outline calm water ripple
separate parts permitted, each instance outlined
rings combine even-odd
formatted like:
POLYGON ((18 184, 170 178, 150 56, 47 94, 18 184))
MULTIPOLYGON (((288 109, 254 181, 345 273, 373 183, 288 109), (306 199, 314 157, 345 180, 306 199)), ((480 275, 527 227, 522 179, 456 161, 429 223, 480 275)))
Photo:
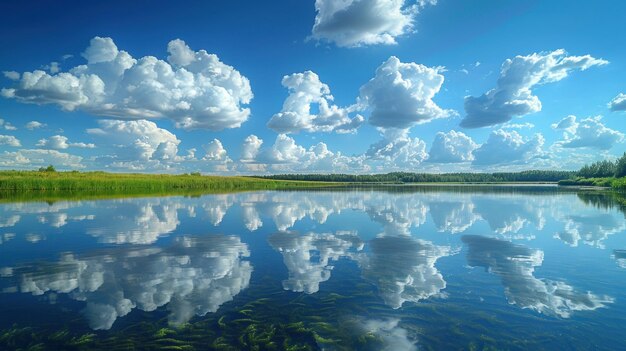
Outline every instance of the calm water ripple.
POLYGON ((533 187, 489 188, 424 187, 327 191, 273 191, 214 195, 118 199, 112 200, 1 203, 0 213, 0 349, 38 347, 42 349, 115 349, 119 348, 238 349, 412 350, 423 349, 623 349, 626 327, 626 227, 624 201, 614 194, 595 192, 585 193, 533 187))

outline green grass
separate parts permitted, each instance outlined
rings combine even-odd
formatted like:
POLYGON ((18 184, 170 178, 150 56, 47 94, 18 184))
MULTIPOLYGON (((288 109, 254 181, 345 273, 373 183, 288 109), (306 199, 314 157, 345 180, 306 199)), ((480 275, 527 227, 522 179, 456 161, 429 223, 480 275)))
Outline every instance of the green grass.
POLYGON ((612 177, 600 178, 589 178, 578 177, 570 179, 562 180, 558 182, 559 185, 568 186, 588 186, 609 187, 615 190, 626 191, 626 177, 616 178, 612 177))
POLYGON ((125 173, 84 172, 2 171, 0 175, 0 191, 7 193, 18 193, 38 191, 55 192, 59 191, 71 193, 76 192, 137 193, 159 193, 183 191, 218 192, 273 189, 293 189, 332 186, 336 183, 303 181, 269 180, 249 177, 227 176, 177 175, 125 173))
POLYGON ((611 187, 613 182, 616 179, 611 177, 603 178, 587 178, 577 177, 575 178, 562 180, 558 182, 559 185, 566 186, 588 186, 607 187, 611 187))
POLYGON ((618 190, 622 191, 626 191, 626 177, 621 177, 623 178, 618 178, 613 180, 612 184, 612 188, 618 190))

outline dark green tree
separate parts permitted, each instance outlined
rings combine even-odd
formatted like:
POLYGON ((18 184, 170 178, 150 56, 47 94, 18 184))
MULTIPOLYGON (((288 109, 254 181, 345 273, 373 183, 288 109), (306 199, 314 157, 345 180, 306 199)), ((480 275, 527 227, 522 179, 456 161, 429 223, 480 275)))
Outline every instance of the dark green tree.
POLYGON ((47 166, 49 167, 41 167, 37 170, 40 172, 56 172, 56 170, 54 166, 52 165, 47 166))
POLYGON ((626 152, 616 161, 615 172, 615 177, 625 177, 626 175, 626 152))

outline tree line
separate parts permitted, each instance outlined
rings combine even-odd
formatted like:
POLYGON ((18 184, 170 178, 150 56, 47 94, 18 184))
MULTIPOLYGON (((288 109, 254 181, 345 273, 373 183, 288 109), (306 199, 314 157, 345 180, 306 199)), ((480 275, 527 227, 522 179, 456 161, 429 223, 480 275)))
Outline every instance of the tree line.
POLYGON ((447 173, 439 174, 423 173, 401 172, 394 172, 382 174, 285 174, 260 176, 260 178, 282 180, 315 181, 338 182, 369 183, 418 183, 422 182, 429 183, 461 182, 466 183, 507 182, 553 182, 574 177, 578 173, 575 171, 530 170, 529 171, 515 172, 479 173, 447 173))
POLYGON ((586 178, 606 178, 611 177, 620 178, 626 176, 626 152, 622 156, 614 161, 609 160, 597 161, 584 166, 575 174, 579 177, 586 178))

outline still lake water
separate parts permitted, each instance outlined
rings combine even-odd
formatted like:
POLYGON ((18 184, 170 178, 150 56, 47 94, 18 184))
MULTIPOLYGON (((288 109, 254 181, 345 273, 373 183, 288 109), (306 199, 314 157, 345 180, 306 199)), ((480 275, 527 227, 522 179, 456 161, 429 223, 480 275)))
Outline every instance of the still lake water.
POLYGON ((624 210, 613 195, 596 192, 580 193, 549 187, 391 187, 387 188, 322 191, 265 191, 227 194, 49 202, 0 203, 0 348, 69 349, 274 349, 377 350, 458 349, 626 349, 626 223, 624 210))

